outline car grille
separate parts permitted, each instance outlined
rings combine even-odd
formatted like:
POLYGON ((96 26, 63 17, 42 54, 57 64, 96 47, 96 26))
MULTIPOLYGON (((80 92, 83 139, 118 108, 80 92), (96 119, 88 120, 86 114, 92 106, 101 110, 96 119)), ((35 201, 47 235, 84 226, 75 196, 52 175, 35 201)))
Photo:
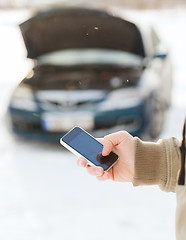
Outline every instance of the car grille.
POLYGON ((95 101, 78 101, 80 102, 65 101, 61 102, 57 101, 53 101, 47 100, 49 101, 44 101, 40 102, 40 104, 42 107, 42 108, 50 110, 59 110, 72 108, 80 106, 85 106, 91 104, 95 103, 93 102, 95 101))

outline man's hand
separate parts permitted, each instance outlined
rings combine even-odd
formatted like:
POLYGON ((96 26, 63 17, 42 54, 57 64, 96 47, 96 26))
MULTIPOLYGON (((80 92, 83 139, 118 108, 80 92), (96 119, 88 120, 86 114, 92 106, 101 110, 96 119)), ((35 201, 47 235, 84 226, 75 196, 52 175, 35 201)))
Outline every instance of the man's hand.
POLYGON ((134 174, 134 169, 135 147, 135 140, 128 132, 124 131, 121 131, 108 135, 101 139, 96 139, 99 141, 104 145, 102 153, 103 156, 107 156, 111 151, 115 152, 118 156, 119 157, 118 161, 108 172, 104 172, 103 168, 99 167, 94 167, 87 165, 87 161, 83 158, 79 158, 77 161, 78 166, 82 167, 86 167, 89 174, 90 174, 97 177, 97 179, 101 181, 105 180, 110 179, 114 181, 125 182, 132 182, 134 174))

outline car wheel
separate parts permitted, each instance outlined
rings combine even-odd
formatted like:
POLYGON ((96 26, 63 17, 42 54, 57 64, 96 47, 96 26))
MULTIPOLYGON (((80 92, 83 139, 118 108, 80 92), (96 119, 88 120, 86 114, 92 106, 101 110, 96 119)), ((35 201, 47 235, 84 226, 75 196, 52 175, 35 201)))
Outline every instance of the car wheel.
POLYGON ((152 110, 152 114, 150 120, 148 134, 150 138, 154 139, 158 137, 161 133, 163 128, 165 117, 165 110, 161 103, 159 101, 155 103, 154 106, 152 110))

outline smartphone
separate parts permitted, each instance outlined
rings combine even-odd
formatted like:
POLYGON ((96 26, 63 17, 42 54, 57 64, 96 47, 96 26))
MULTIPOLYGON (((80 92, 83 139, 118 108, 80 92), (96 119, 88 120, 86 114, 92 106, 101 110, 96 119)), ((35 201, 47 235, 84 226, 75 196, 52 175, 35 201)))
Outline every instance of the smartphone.
POLYGON ((88 164, 101 167, 105 170, 103 171, 107 171, 117 162, 118 158, 118 155, 113 152, 112 152, 107 156, 102 156, 103 145, 92 136, 84 130, 81 128, 76 126, 66 134, 60 139, 60 143, 69 150, 76 155, 76 156, 85 158, 88 162, 88 164))

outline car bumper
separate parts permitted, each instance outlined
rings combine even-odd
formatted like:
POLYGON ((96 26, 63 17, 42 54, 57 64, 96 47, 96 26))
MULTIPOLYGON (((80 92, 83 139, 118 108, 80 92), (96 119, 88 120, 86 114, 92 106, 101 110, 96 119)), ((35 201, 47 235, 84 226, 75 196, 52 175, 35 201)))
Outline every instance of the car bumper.
MULTIPOLYGON (((98 111, 92 115, 94 115, 94 122, 93 127, 86 129, 88 131, 96 137, 101 137, 107 134, 117 131, 121 130, 125 130, 132 134, 132 135, 139 136, 143 134, 148 124, 147 116, 145 111, 146 107, 146 101, 141 101, 138 105, 128 108, 115 110, 103 111, 98 111)), ((9 111, 12 124, 12 129, 14 133, 18 135, 23 137, 40 139, 47 140, 58 141, 63 134, 67 132, 67 129, 63 130, 58 129, 53 131, 53 130, 47 128, 43 122, 42 115, 43 117, 43 112, 33 112, 12 108, 10 106, 9 111)), ((68 130, 74 126, 73 124, 68 130)), ((45 112, 44 114, 48 114, 45 112)), ((51 111, 49 114, 51 115, 51 111)))

